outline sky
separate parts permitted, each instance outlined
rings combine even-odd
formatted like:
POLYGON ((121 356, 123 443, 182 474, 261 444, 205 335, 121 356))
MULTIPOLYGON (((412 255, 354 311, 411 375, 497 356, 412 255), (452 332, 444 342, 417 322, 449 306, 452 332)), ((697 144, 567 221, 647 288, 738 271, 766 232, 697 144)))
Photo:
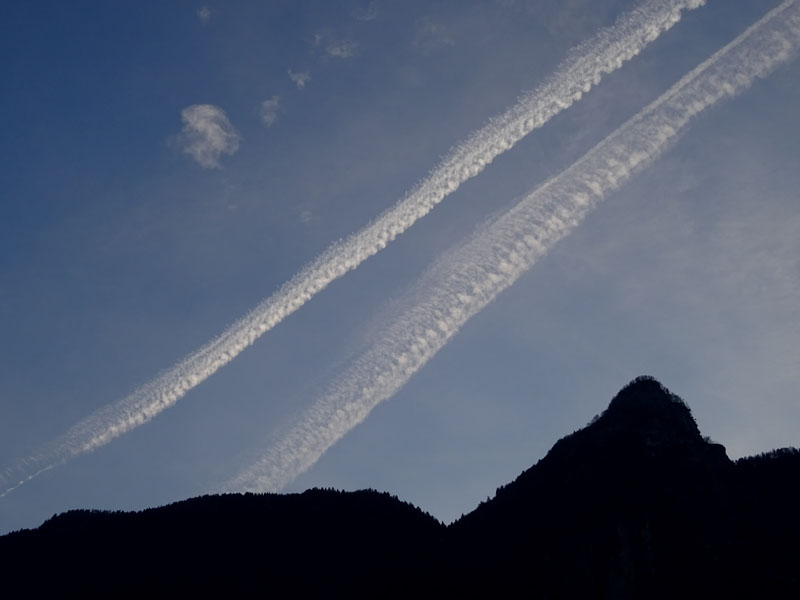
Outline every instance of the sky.
MULTIPOLYGON (((369 1, 269 2, 9 3, 0 30, 3 49, 0 154, 0 468, 25 472, 26 461, 59 441, 72 426, 126 398, 225 331, 330 247, 382 216, 486 123, 545 82, 591 38, 642 3, 627 0, 369 1)), ((731 459, 800 443, 800 200, 800 101, 800 61, 790 59, 741 94, 704 110, 654 161, 605 198, 515 282, 469 320, 403 385, 282 489, 292 492, 314 487, 386 490, 448 522, 469 511, 542 457, 556 440, 588 423, 632 377, 650 373, 690 404, 702 432, 725 445, 731 459)), ((780 2, 707 0, 568 107, 501 154, 379 252, 331 283, 151 420, 87 453, 80 453, 0 497, 0 533, 35 525, 68 508, 140 509, 222 489, 266 453, 387 335, 404 327, 403 309, 425 295, 449 249, 477 235, 543 182, 552 179, 780 2)))

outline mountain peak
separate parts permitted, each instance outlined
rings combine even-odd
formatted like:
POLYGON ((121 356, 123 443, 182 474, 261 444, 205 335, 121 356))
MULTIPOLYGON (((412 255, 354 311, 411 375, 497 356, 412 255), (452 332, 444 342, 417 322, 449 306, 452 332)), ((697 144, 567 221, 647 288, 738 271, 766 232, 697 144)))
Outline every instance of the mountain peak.
POLYGON ((640 376, 629 383, 612 399, 607 409, 593 426, 608 431, 625 430, 642 435, 651 443, 669 441, 675 442, 696 441, 702 440, 700 432, 689 407, 681 398, 671 392, 657 380, 650 376, 640 376))
POLYGON ((731 466, 724 447, 703 438, 687 404, 653 377, 641 375, 620 390, 603 413, 594 419, 585 427, 559 440, 537 464, 523 472, 514 482, 498 490, 496 500, 513 488, 525 494, 534 489, 561 489, 579 484, 600 488, 612 484, 628 490, 632 498, 641 492, 633 490, 637 485, 645 488, 651 484, 658 488, 667 477, 657 485, 653 482, 660 477, 659 465, 672 464, 671 476, 678 478, 671 483, 681 486, 691 480, 707 478, 709 471, 723 471, 731 466), (633 477, 636 483, 628 482, 633 477))

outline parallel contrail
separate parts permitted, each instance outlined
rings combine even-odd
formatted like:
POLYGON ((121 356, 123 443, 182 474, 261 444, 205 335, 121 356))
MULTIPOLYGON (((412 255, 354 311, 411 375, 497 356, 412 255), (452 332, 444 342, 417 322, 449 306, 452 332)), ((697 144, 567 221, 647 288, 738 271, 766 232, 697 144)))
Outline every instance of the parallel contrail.
POLYGON ((530 193, 504 215, 472 236, 468 242, 444 255, 418 282, 415 304, 383 330, 383 338, 353 363, 283 437, 256 463, 227 484, 226 490, 278 491, 314 464, 325 451, 365 418, 376 405, 392 396, 472 317, 521 276, 558 241, 575 228, 603 197, 621 187, 630 177, 656 159, 687 126, 693 117, 726 96, 736 95, 792 57, 800 43, 800 6, 793 0, 786 1, 684 77, 676 85, 564 171, 530 193))
POLYGON ((42 472, 77 456, 95 449, 151 419, 174 404, 193 388, 212 375, 333 281, 378 252, 430 211, 464 182, 480 173, 495 157, 509 149, 529 133, 578 100, 607 74, 616 70, 678 21, 682 12, 705 5, 705 0, 645 0, 639 7, 621 16, 613 26, 605 29, 574 49, 553 75, 534 91, 524 96, 506 112, 494 118, 451 151, 433 171, 401 200, 364 228, 332 246, 305 267, 276 292, 216 338, 126 397, 97 411, 50 444, 41 452, 17 463, 0 474, 0 497, 42 472))

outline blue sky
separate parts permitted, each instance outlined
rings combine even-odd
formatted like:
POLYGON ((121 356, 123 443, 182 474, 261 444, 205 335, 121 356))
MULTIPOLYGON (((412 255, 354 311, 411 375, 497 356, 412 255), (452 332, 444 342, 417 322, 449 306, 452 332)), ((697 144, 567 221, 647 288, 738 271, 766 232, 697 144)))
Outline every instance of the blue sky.
MULTIPOLYGON (((225 329, 335 241, 359 229, 401 198, 455 145, 553 72, 569 51, 637 3, 624 1, 378 2, 98 3, 12 3, 2 23, 3 66, 0 257, 0 461, 4 467, 31 454, 92 412, 128 394, 225 329), (218 153, 191 156, 182 110, 209 104, 227 129, 218 153)), ((740 96, 710 109, 655 163, 607 199, 525 276, 474 318, 394 398, 382 404, 287 489, 371 487, 393 492, 449 522, 539 459, 558 438, 587 423, 631 377, 652 373, 691 405, 702 431, 725 444, 732 458, 799 442, 800 255, 798 61, 790 62, 740 96)), ((382 251, 330 286, 159 417, 93 452, 43 474, 0 499, 0 531, 30 526, 71 507, 137 509, 218 489, 302 412, 380 331, 394 305, 437 256, 541 182, 558 173, 778 2, 709 0, 571 107, 517 144, 382 251)))

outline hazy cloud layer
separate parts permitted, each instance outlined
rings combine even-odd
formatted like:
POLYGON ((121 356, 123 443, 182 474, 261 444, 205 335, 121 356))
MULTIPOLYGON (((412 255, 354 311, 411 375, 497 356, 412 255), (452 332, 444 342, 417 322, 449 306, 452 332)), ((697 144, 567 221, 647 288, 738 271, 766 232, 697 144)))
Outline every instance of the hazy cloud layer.
POLYGON ((182 111, 181 116, 184 124, 179 139, 182 150, 189 155, 204 168, 219 168, 219 157, 223 154, 233 155, 238 149, 241 138, 221 108, 208 104, 186 106, 182 111))

